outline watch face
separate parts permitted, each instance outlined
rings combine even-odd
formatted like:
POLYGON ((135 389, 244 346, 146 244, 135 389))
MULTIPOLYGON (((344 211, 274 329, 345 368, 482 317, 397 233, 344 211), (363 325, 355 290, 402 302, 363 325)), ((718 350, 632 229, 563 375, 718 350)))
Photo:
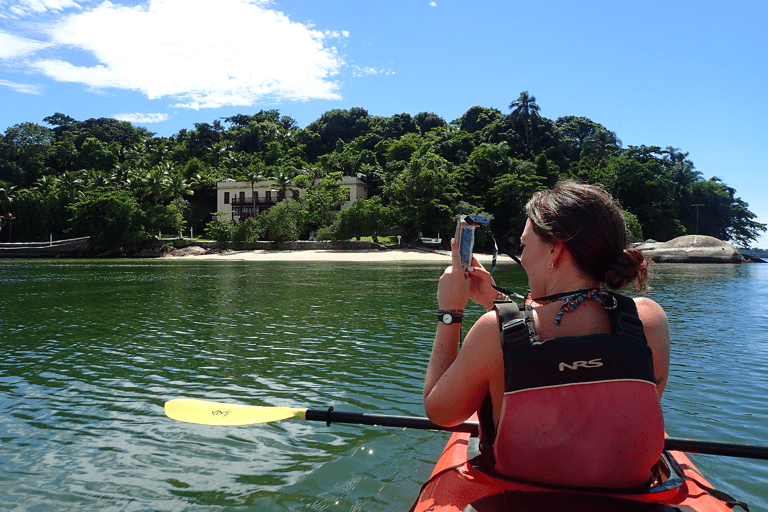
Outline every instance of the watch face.
POLYGON ((443 315, 443 321, 445 324, 449 324, 452 323, 452 318, 451 314, 447 313, 443 315))

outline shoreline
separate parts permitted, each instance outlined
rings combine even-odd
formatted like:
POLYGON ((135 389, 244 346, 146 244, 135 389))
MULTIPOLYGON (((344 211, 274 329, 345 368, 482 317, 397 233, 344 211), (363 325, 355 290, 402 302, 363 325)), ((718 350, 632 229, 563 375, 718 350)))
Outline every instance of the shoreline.
MULTIPOLYGON (((186 248, 174 250, 162 256, 161 259, 187 260, 249 261, 322 261, 345 262, 438 262, 451 264, 451 252, 446 250, 422 250, 410 248, 374 250, 263 250, 227 250, 219 252, 197 251, 186 248)), ((491 264, 492 255, 479 253, 475 255, 479 262, 491 264)))

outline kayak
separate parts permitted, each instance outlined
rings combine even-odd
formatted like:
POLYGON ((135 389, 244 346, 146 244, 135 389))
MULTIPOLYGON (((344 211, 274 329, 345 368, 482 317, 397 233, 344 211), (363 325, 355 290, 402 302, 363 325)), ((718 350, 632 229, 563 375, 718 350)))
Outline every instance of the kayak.
POLYGON ((642 494, 619 493, 615 491, 590 491, 571 489, 555 489, 493 476, 481 470, 472 459, 478 454, 477 438, 468 433, 455 432, 450 438, 428 481, 424 485, 412 512, 474 512, 495 511, 534 512, 542 511, 585 512, 618 512, 622 511, 667 512, 683 510, 689 512, 733 512, 727 504, 711 495, 702 486, 711 487, 684 453, 673 451, 665 452, 661 471, 663 483, 642 494))

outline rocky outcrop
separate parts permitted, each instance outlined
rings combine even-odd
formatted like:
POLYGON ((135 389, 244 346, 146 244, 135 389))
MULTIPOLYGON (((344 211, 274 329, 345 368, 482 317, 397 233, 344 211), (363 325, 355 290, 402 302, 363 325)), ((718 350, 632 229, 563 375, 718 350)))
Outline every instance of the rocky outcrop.
POLYGON ((741 263, 743 259, 739 251, 729 244, 711 236, 699 235, 686 235, 664 242, 647 241, 634 247, 656 262, 663 263, 741 263))

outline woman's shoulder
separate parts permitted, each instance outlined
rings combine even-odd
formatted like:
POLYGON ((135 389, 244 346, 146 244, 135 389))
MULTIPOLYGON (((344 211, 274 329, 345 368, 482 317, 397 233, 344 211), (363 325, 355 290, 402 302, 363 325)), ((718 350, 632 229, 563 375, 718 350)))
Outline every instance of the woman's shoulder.
POLYGON ((667 321, 666 314, 661 306, 655 301, 646 297, 635 297, 634 300, 640 320, 641 320, 645 326, 657 325, 662 321, 665 325, 667 321))
POLYGON ((498 310, 492 309, 481 316, 472 326, 465 339, 464 344, 482 345, 486 347, 493 345, 498 345, 500 340, 499 333, 500 328, 498 310))

